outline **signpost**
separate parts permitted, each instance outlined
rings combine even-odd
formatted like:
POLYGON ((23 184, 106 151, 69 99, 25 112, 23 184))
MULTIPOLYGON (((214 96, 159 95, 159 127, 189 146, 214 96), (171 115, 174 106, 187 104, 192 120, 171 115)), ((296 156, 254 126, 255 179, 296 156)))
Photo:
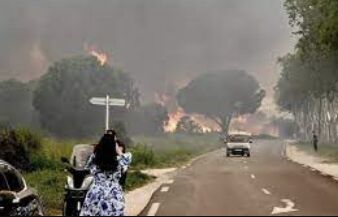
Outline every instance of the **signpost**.
POLYGON ((105 126, 106 130, 109 130, 109 110, 110 106, 126 107, 126 101, 127 100, 123 99, 110 98, 108 94, 106 97, 107 98, 103 98, 95 97, 90 99, 89 102, 94 105, 105 106, 106 106, 106 111, 105 126))

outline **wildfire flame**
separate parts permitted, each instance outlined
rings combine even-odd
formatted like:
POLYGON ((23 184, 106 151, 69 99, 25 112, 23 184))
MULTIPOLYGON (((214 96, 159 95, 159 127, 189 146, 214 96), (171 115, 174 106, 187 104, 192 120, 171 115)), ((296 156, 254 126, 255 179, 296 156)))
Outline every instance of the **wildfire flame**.
POLYGON ((108 54, 104 53, 105 52, 100 51, 95 47, 97 46, 89 46, 88 44, 84 44, 84 50, 92 56, 94 56, 100 64, 102 66, 108 63, 108 58, 109 60, 108 54))
POLYGON ((95 57, 96 57, 98 61, 101 65, 102 66, 106 64, 108 60, 108 56, 107 54, 98 52, 98 51, 93 50, 89 52, 91 53, 90 54, 95 57))
POLYGON ((173 112, 169 114, 169 120, 165 126, 164 127, 165 132, 173 132, 175 131, 177 127, 177 123, 181 120, 181 118, 185 116, 187 114, 182 110, 184 109, 178 108, 177 111, 173 112))
POLYGON ((189 117, 201 127, 203 132, 205 133, 215 131, 219 131, 219 127, 211 120, 203 116, 204 115, 190 114, 186 113, 182 108, 178 106, 175 97, 171 96, 168 94, 160 93, 155 94, 155 99, 157 103, 167 108, 169 112, 169 119, 165 126, 164 127, 165 132, 175 132, 178 123, 181 119, 182 117, 187 116, 189 117))

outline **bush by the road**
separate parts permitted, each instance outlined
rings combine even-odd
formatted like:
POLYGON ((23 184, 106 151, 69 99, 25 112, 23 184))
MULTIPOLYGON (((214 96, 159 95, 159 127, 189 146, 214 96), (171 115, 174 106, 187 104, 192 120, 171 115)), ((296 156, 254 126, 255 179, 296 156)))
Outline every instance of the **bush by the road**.
POLYGON ((29 170, 33 169, 31 164, 32 156, 39 151, 42 145, 42 138, 39 134, 24 128, 13 129, 9 127, 2 127, 0 130, 0 147, 1 145, 0 154, 0 158, 8 162, 17 168, 23 170, 29 170))

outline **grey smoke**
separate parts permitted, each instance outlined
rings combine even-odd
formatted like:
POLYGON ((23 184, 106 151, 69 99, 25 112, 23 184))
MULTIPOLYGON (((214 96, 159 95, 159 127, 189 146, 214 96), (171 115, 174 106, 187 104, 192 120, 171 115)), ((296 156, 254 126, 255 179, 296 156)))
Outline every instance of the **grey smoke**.
POLYGON ((85 53, 84 48, 85 44, 93 45, 111 55, 113 63, 131 73, 140 87, 145 101, 153 100, 155 91, 163 91, 183 85, 187 80, 204 72, 232 68, 240 68, 254 74, 271 96, 271 91, 278 74, 278 69, 275 62, 277 57, 287 53, 294 44, 291 35, 291 30, 288 25, 288 21, 280 0, 121 0, 114 0, 108 1, 98 0, 24 0, 1 0, 0 5, 0 80, 13 77, 28 80, 36 78, 45 72, 49 64, 61 58, 85 53))

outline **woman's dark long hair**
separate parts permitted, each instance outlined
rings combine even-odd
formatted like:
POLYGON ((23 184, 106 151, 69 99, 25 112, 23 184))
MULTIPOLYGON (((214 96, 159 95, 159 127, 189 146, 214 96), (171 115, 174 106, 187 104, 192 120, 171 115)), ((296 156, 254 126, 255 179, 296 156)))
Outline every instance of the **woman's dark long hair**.
POLYGON ((118 164, 116 148, 116 134, 105 134, 101 139, 99 143, 95 148, 94 152, 95 156, 94 162, 98 167, 101 170, 105 172, 113 172, 117 171, 118 164))

